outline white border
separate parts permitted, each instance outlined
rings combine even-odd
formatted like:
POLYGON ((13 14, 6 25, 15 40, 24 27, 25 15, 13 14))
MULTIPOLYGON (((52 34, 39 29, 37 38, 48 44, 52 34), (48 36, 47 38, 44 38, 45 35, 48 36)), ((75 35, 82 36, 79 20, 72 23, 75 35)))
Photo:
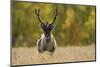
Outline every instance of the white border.
MULTIPOLYGON (((0 67, 9 67, 10 61, 10 0, 0 0, 0 67)), ((97 45, 96 43, 97 47, 97 61, 95 62, 78 63, 74 63, 62 64, 46 65, 40 65, 38 66, 45 67, 43 66, 48 67, 53 67, 51 66, 57 67, 55 66, 62 67, 67 67, 65 66, 70 67, 68 66, 72 67, 76 67, 74 66, 81 67, 99 67, 100 61, 100 4, 99 0, 35 0, 33 1, 42 2, 53 2, 60 3, 75 4, 79 4, 92 5, 96 5, 97 7, 97 17, 96 15, 97 19, 96 23, 97 27, 96 26, 97 30, 97 39, 96 37, 97 41, 97 45)), ((28 65, 27 67, 29 67, 28 65)), ((31 65, 30 67, 32 67, 31 65)))
POLYGON ((1 1, 0 2, 0 67, 5 67, 9 66, 10 62, 10 0, 3 0, 1 1))

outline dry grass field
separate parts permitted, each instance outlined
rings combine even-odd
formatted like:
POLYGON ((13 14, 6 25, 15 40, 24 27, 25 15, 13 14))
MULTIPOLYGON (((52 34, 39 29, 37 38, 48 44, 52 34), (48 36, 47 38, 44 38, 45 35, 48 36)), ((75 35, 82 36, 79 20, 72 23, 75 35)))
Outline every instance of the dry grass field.
POLYGON ((36 48, 21 48, 23 47, 17 48, 12 48, 12 65, 22 65, 26 64, 24 65, 29 64, 35 64, 50 63, 55 63, 64 62, 68 62, 83 61, 88 61, 95 60, 95 45, 92 45, 88 46, 73 46, 61 47, 57 47, 57 48, 55 52, 53 57, 51 57, 48 53, 48 52, 43 53, 42 56, 40 53, 39 55, 36 48))

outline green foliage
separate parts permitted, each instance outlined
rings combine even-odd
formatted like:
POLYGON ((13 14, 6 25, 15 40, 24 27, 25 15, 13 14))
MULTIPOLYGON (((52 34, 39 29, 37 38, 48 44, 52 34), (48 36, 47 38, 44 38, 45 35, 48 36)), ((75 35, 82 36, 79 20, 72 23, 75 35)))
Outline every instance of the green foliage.
POLYGON ((96 32, 95 26, 96 22, 94 21, 96 20, 95 17, 96 17, 95 13, 95 6, 90 6, 74 5, 57 4, 42 3, 32 2, 22 2, 14 1, 12 5, 13 6, 12 9, 12 46, 15 47, 25 46, 29 47, 36 46, 36 43, 41 34, 43 33, 40 27, 40 22, 38 20, 36 15, 34 11, 36 9, 40 9, 40 14, 46 23, 47 21, 50 22, 53 18, 54 13, 56 6, 58 10, 58 15, 56 20, 55 22, 56 26, 54 30, 52 32, 57 42, 58 47, 59 46, 74 45, 79 45, 95 43, 95 30, 96 32))

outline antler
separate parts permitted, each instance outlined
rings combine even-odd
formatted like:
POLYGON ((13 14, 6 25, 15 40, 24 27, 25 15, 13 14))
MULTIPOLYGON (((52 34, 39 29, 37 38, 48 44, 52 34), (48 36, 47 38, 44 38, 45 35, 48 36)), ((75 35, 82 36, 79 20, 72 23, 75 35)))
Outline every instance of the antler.
POLYGON ((43 25, 44 23, 44 22, 41 18, 39 12, 40 14, 40 9, 35 9, 35 12, 39 20, 43 25))
POLYGON ((54 14, 53 19, 51 23, 52 25, 55 21, 57 16, 57 9, 56 7, 55 16, 54 14))

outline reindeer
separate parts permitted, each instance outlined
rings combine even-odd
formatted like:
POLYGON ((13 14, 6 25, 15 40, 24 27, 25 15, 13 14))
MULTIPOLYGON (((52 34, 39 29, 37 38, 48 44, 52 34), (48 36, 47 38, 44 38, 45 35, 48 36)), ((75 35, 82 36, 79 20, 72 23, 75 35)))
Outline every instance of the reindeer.
POLYGON ((40 9, 35 9, 35 12, 40 23, 41 23, 41 27, 43 31, 43 33, 37 42, 37 48, 39 53, 44 53, 42 52, 47 51, 51 54, 49 55, 53 55, 55 51, 56 46, 56 42, 54 37, 51 32, 54 27, 55 27, 54 23, 56 19, 57 13, 57 9, 56 7, 55 15, 53 17, 53 21, 52 19, 51 23, 46 22, 46 23, 41 19, 40 14, 40 9))

